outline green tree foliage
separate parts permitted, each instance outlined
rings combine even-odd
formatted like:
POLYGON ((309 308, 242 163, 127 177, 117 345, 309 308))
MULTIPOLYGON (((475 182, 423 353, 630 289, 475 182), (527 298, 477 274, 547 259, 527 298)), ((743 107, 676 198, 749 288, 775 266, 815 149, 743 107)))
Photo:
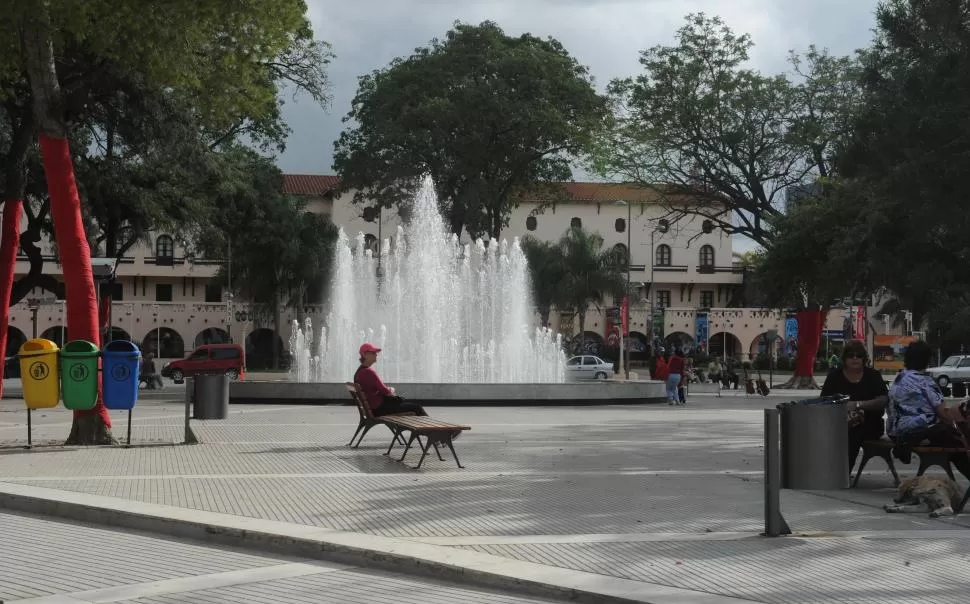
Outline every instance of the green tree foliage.
POLYGON ((854 59, 834 57, 812 46, 804 57, 793 54, 791 59, 798 83, 783 75, 765 75, 746 66, 753 43, 749 35, 736 35, 720 18, 692 13, 677 33, 675 46, 655 46, 640 55, 644 71, 640 76, 612 81, 609 90, 614 109, 613 124, 593 155, 592 166, 599 173, 654 188, 670 197, 668 208, 672 221, 691 215, 702 215, 727 233, 742 235, 765 247, 773 240, 773 224, 783 213, 787 190, 831 173, 836 145, 844 134, 848 116, 858 103, 854 59))
MULTIPOLYGON (((204 227, 191 238, 198 241, 200 252, 211 257, 222 257, 230 249, 232 261, 230 275, 223 266, 221 279, 232 286, 233 292, 256 304, 256 322, 272 321, 275 333, 281 333, 278 309, 285 305, 300 309, 312 299, 322 295, 332 268, 337 230, 327 217, 307 212, 304 200, 283 194, 283 175, 271 161, 248 149, 234 148, 219 158, 218 170, 212 176, 214 203, 204 227)), ((274 367, 280 360, 273 358, 274 367)))
POLYGON ((419 48, 409 57, 395 59, 387 68, 362 76, 346 122, 353 124, 336 141, 334 167, 341 177, 343 189, 356 191, 355 202, 375 202, 384 207, 405 206, 424 174, 432 175, 452 232, 460 234, 463 228, 474 236, 487 235, 498 237, 523 191, 544 183, 570 179, 570 158, 587 150, 606 113, 605 101, 595 92, 588 72, 554 39, 543 40, 527 33, 517 37, 508 36, 493 22, 476 25, 457 23, 443 40, 432 40, 428 47, 419 48))
MULTIPOLYGON (((313 39, 302 0, 287 0, 281 3, 258 1, 228 15, 217 2, 173 2, 147 10, 142 4, 130 2, 48 2, 57 70, 92 251, 96 254, 121 255, 151 229, 196 223, 208 214, 208 170, 218 161, 213 155, 243 136, 266 149, 283 147, 288 129, 281 119, 281 89, 300 90, 322 104, 330 102, 326 68, 332 55, 327 44, 313 39)), ((19 27, 32 17, 30 2, 16 1, 10 11, 0 15, 0 45, 9 45, 11 52, 0 55, 0 188, 6 200, 26 197, 28 224, 22 236, 24 250, 31 262, 30 272, 15 285, 10 301, 15 304, 35 286, 51 287, 55 284, 43 276, 43 257, 35 244, 41 233, 50 233, 45 184, 32 142, 25 147, 12 144, 20 127, 31 114, 31 94, 23 75, 23 57, 19 49, 19 27)))
POLYGON ((622 296, 626 286, 625 274, 617 262, 612 250, 603 250, 603 237, 597 233, 591 233, 580 228, 571 228, 563 235, 558 244, 563 270, 561 285, 560 309, 573 311, 578 315, 580 332, 585 339, 585 320, 590 307, 601 308, 607 300, 613 301, 622 296))
POLYGON ((878 7, 875 40, 864 54, 863 89, 864 108, 859 114, 854 135, 840 159, 842 173, 868 192, 870 218, 869 228, 860 232, 869 248, 872 282, 898 295, 897 306, 912 309, 915 328, 919 329, 924 317, 943 321, 944 326, 930 329, 930 336, 944 338, 955 307, 966 302, 970 275, 970 246, 966 238, 970 222, 966 201, 969 189, 965 175, 970 168, 970 95, 970 74, 962 67, 970 58, 970 4, 964 0, 887 0, 878 7))
POLYGON ((520 242, 528 262, 534 301, 539 311, 541 322, 544 327, 549 325, 549 319, 552 308, 559 306, 564 298, 564 279, 566 270, 560 246, 555 242, 541 240, 531 236, 527 236, 520 242))

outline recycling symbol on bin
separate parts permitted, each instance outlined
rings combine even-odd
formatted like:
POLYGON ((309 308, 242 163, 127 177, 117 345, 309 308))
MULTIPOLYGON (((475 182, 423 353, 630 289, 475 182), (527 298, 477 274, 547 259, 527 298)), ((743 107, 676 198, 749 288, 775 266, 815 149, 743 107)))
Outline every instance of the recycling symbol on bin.
POLYGON ((111 374, 114 380, 118 381, 122 381, 126 380, 130 376, 131 372, 130 368, 126 365, 115 365, 112 369, 111 374))
POLYGON ((75 364, 70 368, 69 374, 72 380, 79 382, 83 381, 87 378, 89 374, 89 370, 85 365, 81 364, 75 364))
POLYGON ((39 361, 32 364, 29 368, 29 373, 34 380, 43 380, 48 377, 50 372, 48 366, 45 362, 39 361))

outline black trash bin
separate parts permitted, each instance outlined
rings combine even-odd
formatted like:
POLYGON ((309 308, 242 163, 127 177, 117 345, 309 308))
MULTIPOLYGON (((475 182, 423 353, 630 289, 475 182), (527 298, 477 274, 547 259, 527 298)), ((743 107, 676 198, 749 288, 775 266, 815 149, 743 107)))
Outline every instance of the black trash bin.
POLYGON ((967 396, 967 384, 963 382, 954 382, 952 385, 952 396, 958 398, 962 398, 967 396))
POLYGON ((214 375, 198 375, 194 376, 193 399, 193 418, 198 420, 219 419, 226 419, 229 411, 229 377, 223 374, 214 375))
POLYGON ((789 402, 778 405, 780 421, 781 473, 781 488, 801 490, 825 490, 844 489, 849 487, 850 470, 848 460, 847 415, 847 399, 843 397, 828 397, 789 402))

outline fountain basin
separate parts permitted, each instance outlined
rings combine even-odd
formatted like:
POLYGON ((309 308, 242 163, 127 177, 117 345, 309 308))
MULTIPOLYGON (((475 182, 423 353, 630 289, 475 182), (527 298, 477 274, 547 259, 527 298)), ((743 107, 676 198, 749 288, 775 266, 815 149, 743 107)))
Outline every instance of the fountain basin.
MULTIPOLYGON (((657 381, 625 382, 621 381, 551 383, 476 384, 458 383, 404 383, 396 385, 397 392, 408 401, 431 406, 481 405, 485 406, 600 405, 664 403, 666 399, 664 383, 657 381)), ((230 389, 230 404, 256 403, 263 404, 347 404, 349 397, 344 383, 308 383, 273 381, 245 381, 232 383, 230 389)))

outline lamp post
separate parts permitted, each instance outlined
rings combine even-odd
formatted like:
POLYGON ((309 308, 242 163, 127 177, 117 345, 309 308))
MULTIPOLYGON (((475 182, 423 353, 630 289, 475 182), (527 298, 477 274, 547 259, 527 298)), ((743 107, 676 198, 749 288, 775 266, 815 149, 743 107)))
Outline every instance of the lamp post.
POLYGON ((623 200, 618 200, 615 205, 622 206, 626 206, 628 211, 626 227, 627 237, 627 254, 625 259, 626 267, 626 283, 623 298, 621 302, 621 308, 619 348, 619 356, 620 372, 624 374, 624 379, 629 380, 629 351, 625 344, 625 337, 624 328, 628 327, 629 319, 629 297, 631 276, 632 238, 631 240, 632 206, 633 205, 623 200), (624 317, 624 308, 626 312, 624 317))

